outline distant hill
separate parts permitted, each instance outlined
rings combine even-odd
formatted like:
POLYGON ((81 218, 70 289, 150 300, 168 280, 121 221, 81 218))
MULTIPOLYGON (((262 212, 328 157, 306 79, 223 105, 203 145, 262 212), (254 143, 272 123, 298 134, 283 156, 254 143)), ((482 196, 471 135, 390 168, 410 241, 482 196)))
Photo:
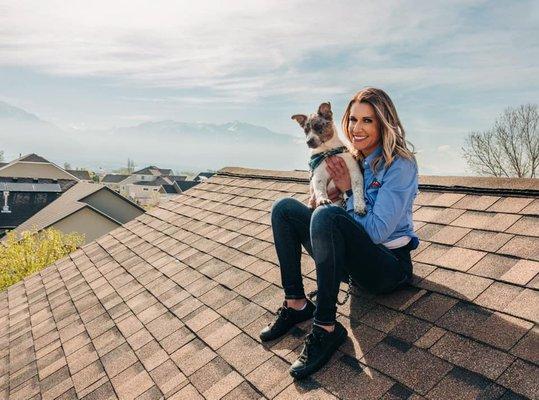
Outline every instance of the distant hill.
POLYGON ((195 170, 218 169, 229 165, 287 170, 307 168, 307 149, 302 140, 295 137, 274 132, 267 128, 238 121, 219 124, 204 122, 189 123, 171 120, 146 122, 134 126, 122 127, 106 130, 64 130, 24 110, 5 103, 0 103, 0 150, 4 150, 7 157, 24 153, 37 153, 61 164, 66 161, 75 166, 81 166, 97 169, 101 167, 107 170, 112 170, 124 166, 128 157, 135 160, 137 166, 156 164, 177 170, 195 170))
POLYGON ((37 116, 26 111, 20 108, 14 106, 0 100, 0 119, 10 119, 15 121, 26 122, 37 122, 41 121, 37 116))

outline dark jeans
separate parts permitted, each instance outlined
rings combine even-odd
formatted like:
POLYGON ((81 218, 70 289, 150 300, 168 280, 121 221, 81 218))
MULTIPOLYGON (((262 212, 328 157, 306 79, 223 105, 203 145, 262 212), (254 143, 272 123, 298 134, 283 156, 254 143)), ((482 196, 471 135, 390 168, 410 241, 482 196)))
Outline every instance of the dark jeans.
POLYGON ((302 245, 313 258, 316 265, 318 291, 317 296, 317 306, 314 317, 315 324, 330 325, 335 324, 337 296, 341 280, 346 280, 348 274, 363 288, 375 293, 388 293, 410 280, 412 273, 412 266, 409 246, 391 250, 380 244, 374 244, 362 226, 358 223, 343 209, 332 205, 319 207, 314 211, 295 199, 291 198, 284 198, 275 202, 272 208, 271 219, 275 245, 281 269, 281 277, 286 299, 300 299, 305 297, 300 264, 302 245))

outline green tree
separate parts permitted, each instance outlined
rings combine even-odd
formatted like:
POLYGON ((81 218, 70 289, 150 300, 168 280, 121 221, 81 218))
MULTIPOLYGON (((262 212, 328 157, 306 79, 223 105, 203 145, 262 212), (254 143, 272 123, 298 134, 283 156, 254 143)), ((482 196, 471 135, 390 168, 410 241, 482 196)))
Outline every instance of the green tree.
POLYGON ((41 270, 50 265, 59 259, 72 252, 84 243, 84 236, 78 233, 65 234, 60 231, 53 228, 49 228, 40 232, 32 231, 25 231, 19 236, 12 231, 7 233, 5 242, 0 243, 0 290, 10 286, 30 275, 41 270))
POLYGON ((3 162, 4 160, 4 151, 2 150, 0 150, 0 162, 3 162))
POLYGON ((71 164, 67 162, 64 162, 64 169, 67 170, 71 170, 72 168, 71 169, 71 164))

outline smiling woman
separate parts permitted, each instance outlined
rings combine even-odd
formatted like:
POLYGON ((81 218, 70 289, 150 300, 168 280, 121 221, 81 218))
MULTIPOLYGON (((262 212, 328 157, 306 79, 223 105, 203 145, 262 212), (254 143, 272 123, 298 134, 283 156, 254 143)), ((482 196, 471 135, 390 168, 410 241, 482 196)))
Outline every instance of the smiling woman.
POLYGON ((412 206, 418 187, 417 167, 413 154, 406 145, 405 133, 394 106, 388 95, 380 89, 366 88, 355 95, 346 108, 342 122, 344 131, 351 143, 353 152, 364 168, 364 193, 367 214, 361 216, 355 212, 350 173, 342 157, 331 157, 326 160, 328 170, 338 191, 348 197, 344 208, 332 205, 322 206, 314 211, 293 198, 283 198, 273 205, 271 219, 275 246, 279 261, 285 302, 278 312, 276 320, 261 331, 260 336, 262 341, 275 339, 287 333, 295 324, 314 317, 312 332, 307 336, 304 347, 297 361, 291 366, 290 373, 297 379, 308 376, 324 365, 346 338, 348 332, 336 319, 337 294, 342 280, 353 281, 367 290, 376 293, 388 293, 407 283, 412 276, 411 250, 417 248, 419 242, 412 225, 412 206), (317 278, 317 306, 305 297, 300 265, 302 245, 315 261, 317 278))

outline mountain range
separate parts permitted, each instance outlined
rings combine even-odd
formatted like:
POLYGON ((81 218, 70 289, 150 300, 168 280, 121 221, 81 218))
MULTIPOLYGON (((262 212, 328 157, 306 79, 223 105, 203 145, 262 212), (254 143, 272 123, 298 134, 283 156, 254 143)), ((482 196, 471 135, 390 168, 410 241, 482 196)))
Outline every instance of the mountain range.
POLYGON ((111 170, 124 166, 128 157, 133 159, 139 167, 149 164, 155 164, 165 168, 184 170, 218 169, 227 166, 238 166, 287 170, 294 169, 307 169, 307 148, 300 138, 274 132, 267 128, 239 121, 218 124, 206 122, 183 122, 171 120, 145 122, 137 125, 100 130, 63 129, 38 117, 32 113, 4 102, 0 102, 0 150, 4 150, 7 158, 29 153, 37 153, 60 164, 67 161, 74 167, 111 170))

